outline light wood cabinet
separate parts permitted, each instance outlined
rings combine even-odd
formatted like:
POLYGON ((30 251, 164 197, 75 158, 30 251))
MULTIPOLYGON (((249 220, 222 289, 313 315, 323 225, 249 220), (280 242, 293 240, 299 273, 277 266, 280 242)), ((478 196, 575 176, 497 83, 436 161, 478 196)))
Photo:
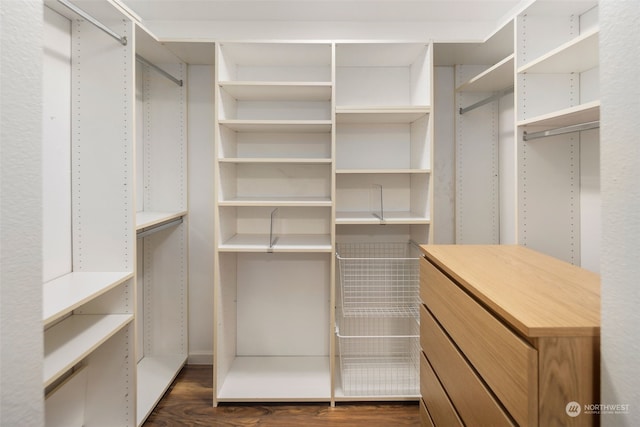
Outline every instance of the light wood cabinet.
POLYGON ((427 245, 422 247, 425 257, 421 261, 421 343, 425 358, 421 375, 424 383, 433 385, 423 389, 423 400, 435 424, 446 425, 436 421, 450 412, 437 391, 442 386, 451 405, 465 425, 597 425, 597 416, 586 413, 573 417, 565 411, 570 402, 586 405, 599 401, 599 358, 600 292, 598 275, 567 263, 520 246, 444 245, 427 245))

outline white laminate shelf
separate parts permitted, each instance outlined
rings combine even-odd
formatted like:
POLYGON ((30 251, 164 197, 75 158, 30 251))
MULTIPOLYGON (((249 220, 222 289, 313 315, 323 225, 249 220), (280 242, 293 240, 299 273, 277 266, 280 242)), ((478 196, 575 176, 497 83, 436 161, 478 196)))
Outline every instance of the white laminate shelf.
POLYGON ((330 235, 318 234, 304 234, 278 235, 274 237, 276 243, 271 247, 269 247, 270 236, 267 234, 236 234, 219 245, 220 252, 256 252, 260 253, 269 252, 332 252, 330 235))
POLYGON ((176 219, 185 216, 187 213, 186 209, 181 211, 141 211, 136 213, 136 230, 139 230, 176 219))
POLYGON ((336 108, 336 123, 377 123, 400 124, 409 124, 423 117, 431 112, 430 106, 378 106, 374 107, 366 106, 341 106, 336 108))
POLYGON ((237 132, 282 133, 330 133, 332 125, 332 120, 254 120, 232 119, 226 119, 224 120, 219 120, 219 124, 237 132))
POLYGON ((288 357, 236 357, 226 375, 218 396, 218 401, 261 401, 265 402, 290 401, 329 401, 331 396, 331 379, 329 357, 324 356, 288 357))
POLYGON ((217 160, 221 163, 243 164, 331 164, 333 159, 327 158, 220 158, 217 160))
POLYGON ((89 301, 96 298, 121 284, 133 277, 133 272, 72 272, 44 284, 43 289, 43 322, 45 326, 58 319, 70 313, 75 309, 89 301))
POLYGON ((188 355, 184 354, 174 354, 176 355, 153 356, 146 356, 137 363, 137 386, 138 390, 137 401, 137 425, 141 425, 150 414, 173 381, 186 361, 188 355))
POLYGON ((247 81, 219 81, 220 87, 230 95, 237 100, 260 101, 327 101, 331 100, 332 86, 330 82, 269 82, 247 81))
POLYGON ((524 65, 518 69, 518 73, 579 73, 593 68, 599 65, 599 29, 595 29, 585 33, 524 65))
POLYGON ((43 377, 44 387, 48 386, 79 362, 86 357, 103 343, 123 328, 133 320, 133 314, 111 314, 109 315, 73 315, 46 330, 44 334, 44 350, 43 377))
POLYGON ((459 92, 494 92, 509 88, 514 85, 514 55, 513 53, 493 66, 462 84, 455 89, 459 92))
POLYGON ((218 206, 244 206, 267 207, 289 206, 294 207, 330 207, 332 204, 330 197, 238 197, 233 199, 223 200, 218 202, 218 206))
POLYGON ((530 127, 534 127, 538 130, 569 126, 599 120, 600 112, 600 101, 594 101, 589 103, 583 104, 573 107, 523 120, 518 122, 517 125, 525 128, 530 127))
POLYGON ((395 224, 400 225, 404 224, 408 225, 417 224, 429 224, 430 220, 428 217, 414 213, 405 211, 397 211, 385 212, 382 219, 381 219, 371 212, 361 211, 336 211, 336 225, 344 225, 351 224, 355 225, 378 224, 386 224, 390 225, 395 224))
POLYGON ((430 174, 430 169, 423 169, 411 168, 405 169, 400 168, 396 169, 337 169, 335 174, 430 174))

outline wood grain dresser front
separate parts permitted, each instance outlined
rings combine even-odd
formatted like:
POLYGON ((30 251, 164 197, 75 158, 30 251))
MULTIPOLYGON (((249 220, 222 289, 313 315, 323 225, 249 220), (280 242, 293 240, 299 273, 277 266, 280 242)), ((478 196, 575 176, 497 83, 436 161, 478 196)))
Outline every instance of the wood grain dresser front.
POLYGON ((589 426, 599 424, 597 415, 575 409, 599 402, 599 360, 600 288, 599 275, 520 246, 494 245, 424 245, 422 249, 420 280, 421 308, 421 406, 423 425, 448 426, 458 425, 477 426, 589 426))

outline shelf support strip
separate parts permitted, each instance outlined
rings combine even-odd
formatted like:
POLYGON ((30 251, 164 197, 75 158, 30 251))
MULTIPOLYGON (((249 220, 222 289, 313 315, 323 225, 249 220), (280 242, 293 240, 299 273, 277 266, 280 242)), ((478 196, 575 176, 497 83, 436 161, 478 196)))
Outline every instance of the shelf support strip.
POLYGON ((143 57, 136 53, 136 60, 141 63, 155 70, 159 73, 179 86, 183 87, 183 80, 177 78, 172 75, 156 65, 147 60, 143 57))
POLYGON ((118 41, 123 45, 127 46, 127 36, 121 36, 93 17, 87 13, 87 12, 66 0, 56 0, 61 4, 83 18, 118 41))
POLYGON ((463 108, 459 108, 459 114, 464 114, 468 112, 493 101, 513 92, 515 87, 511 86, 511 87, 499 91, 487 98, 471 105, 463 108))
POLYGON ((581 131, 599 128, 600 124, 598 120, 589 122, 562 127, 543 131, 529 133, 525 131, 523 135, 523 140, 526 141, 552 136, 581 131))

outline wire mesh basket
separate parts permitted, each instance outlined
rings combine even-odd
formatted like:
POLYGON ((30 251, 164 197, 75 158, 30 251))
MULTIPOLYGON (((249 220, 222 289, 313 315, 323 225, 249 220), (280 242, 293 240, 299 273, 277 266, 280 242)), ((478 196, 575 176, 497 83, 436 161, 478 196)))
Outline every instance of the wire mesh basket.
POLYGON ((336 254, 339 266, 339 306, 344 316, 356 316, 360 315, 369 316, 376 313, 380 315, 391 316, 397 315, 403 317, 409 315, 418 318, 419 296, 419 254, 415 244, 404 242, 402 243, 338 243, 336 254))
POLYGON ((419 334, 417 320, 412 318, 366 318, 358 317, 346 318, 342 317, 337 331, 340 359, 341 382, 345 396, 412 396, 419 395, 419 334))

